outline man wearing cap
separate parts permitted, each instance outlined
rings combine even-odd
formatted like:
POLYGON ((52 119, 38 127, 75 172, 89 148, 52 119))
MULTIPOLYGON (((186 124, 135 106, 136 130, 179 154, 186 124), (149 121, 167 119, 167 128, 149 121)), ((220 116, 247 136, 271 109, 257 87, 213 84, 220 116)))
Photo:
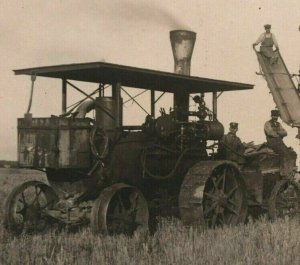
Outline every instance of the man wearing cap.
POLYGON ((267 142, 269 145, 273 145, 279 141, 283 143, 283 140, 282 142, 283 137, 287 136, 287 132, 286 131, 281 125, 278 121, 278 118, 280 115, 278 110, 272 110, 271 113, 271 120, 267 121, 264 126, 265 134, 266 134, 267 142))
POLYGON ((278 110, 272 110, 271 113, 271 120, 267 121, 264 126, 264 129, 267 141, 267 145, 276 153, 279 154, 280 158, 280 175, 285 176, 289 175, 293 168, 295 163, 295 153, 292 151, 284 144, 283 139, 283 138, 288 135, 286 131, 278 121, 278 116, 279 118, 280 114, 278 110))
POLYGON ((220 142, 219 149, 219 153, 222 158, 225 159, 234 161, 240 164, 244 163, 244 158, 243 153, 244 155, 245 148, 239 137, 236 134, 238 130, 238 123, 234 122, 231 122, 230 125, 228 134, 223 136, 222 140, 220 142))
POLYGON ((279 46, 274 34, 270 32, 271 30, 271 26, 270 24, 266 24, 265 26, 264 24, 265 32, 261 34, 255 43, 253 43, 253 47, 255 50, 255 45, 256 47, 259 43, 261 44, 260 48, 260 52, 266 57, 270 59, 270 64, 272 64, 277 63, 278 57, 277 51, 279 51, 279 46), (273 44, 274 45, 276 49, 274 52, 273 48, 273 44))

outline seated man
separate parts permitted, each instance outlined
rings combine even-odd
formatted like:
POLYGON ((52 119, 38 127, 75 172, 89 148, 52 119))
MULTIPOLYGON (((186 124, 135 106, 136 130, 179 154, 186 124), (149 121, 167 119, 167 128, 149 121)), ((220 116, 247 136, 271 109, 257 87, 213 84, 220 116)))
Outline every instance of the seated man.
POLYGON ((244 163, 245 161, 243 154, 244 154, 245 148, 239 137, 236 134, 238 130, 238 123, 232 122, 231 121, 228 134, 223 136, 222 140, 220 141, 219 148, 219 153, 222 158, 227 160, 231 160, 236 162, 240 164, 244 163))
POLYGON ((275 153, 279 154, 280 158, 280 175, 285 176, 289 176, 289 174, 293 172, 293 169, 295 165, 296 153, 289 148, 284 144, 283 139, 287 134, 286 130, 282 126, 278 121, 280 114, 278 110, 271 110, 271 120, 267 121, 264 126, 264 129, 267 141, 267 144, 269 148, 273 149, 275 153))

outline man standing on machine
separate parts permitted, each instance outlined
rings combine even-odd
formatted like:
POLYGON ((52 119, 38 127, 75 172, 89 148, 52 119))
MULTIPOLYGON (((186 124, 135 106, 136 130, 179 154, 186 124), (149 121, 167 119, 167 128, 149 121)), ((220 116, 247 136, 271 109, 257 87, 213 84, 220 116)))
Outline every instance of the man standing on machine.
POLYGON ((253 47, 255 50, 255 46, 259 44, 261 44, 260 47, 260 52, 267 58, 269 58, 270 62, 270 64, 274 64, 277 63, 278 57, 279 46, 274 34, 272 33, 271 32, 271 25, 269 24, 267 24, 263 27, 265 28, 265 32, 261 34, 255 43, 253 43, 253 47), (274 50, 273 51, 273 47, 274 45, 276 49, 274 50))

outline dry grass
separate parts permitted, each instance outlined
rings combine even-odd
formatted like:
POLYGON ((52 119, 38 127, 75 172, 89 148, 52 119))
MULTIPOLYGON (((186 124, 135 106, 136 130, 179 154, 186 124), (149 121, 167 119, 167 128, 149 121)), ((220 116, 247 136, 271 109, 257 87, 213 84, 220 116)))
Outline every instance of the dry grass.
MULTIPOLYGON (((58 232, 54 230, 42 235, 24 236, 18 238, 12 237, 4 230, 3 226, 0 227, 0 264, 53 264, 57 265, 66 264, 168 264, 190 265, 195 264, 218 264, 281 265, 285 264, 289 265, 300 264, 300 224, 295 220, 280 220, 272 224, 266 220, 239 226, 220 229, 201 231, 195 229, 183 227, 178 220, 167 221, 163 220, 159 229, 153 236, 142 234, 137 234, 130 238, 125 236, 105 237, 92 234, 88 227, 78 232, 58 232)), ((13 172, 6 170, 0 170, 0 198, 2 202, 12 187, 26 180, 33 179, 45 180, 44 176, 40 173, 32 171, 22 171, 23 178, 19 171, 13 172)), ((3 212, 0 216, 3 220, 3 212)))

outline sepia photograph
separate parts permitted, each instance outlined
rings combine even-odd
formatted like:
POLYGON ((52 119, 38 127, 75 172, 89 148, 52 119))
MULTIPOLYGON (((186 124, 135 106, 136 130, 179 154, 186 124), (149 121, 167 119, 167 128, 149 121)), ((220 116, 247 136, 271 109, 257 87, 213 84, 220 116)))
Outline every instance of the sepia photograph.
POLYGON ((0 265, 92 265, 96 264, 121 265, 189 265, 193 264, 214 265, 300 265, 300 0, 279 1, 275 0, 73 0, 0 0, 0 56, 1 60, 0 131, 0 265))

